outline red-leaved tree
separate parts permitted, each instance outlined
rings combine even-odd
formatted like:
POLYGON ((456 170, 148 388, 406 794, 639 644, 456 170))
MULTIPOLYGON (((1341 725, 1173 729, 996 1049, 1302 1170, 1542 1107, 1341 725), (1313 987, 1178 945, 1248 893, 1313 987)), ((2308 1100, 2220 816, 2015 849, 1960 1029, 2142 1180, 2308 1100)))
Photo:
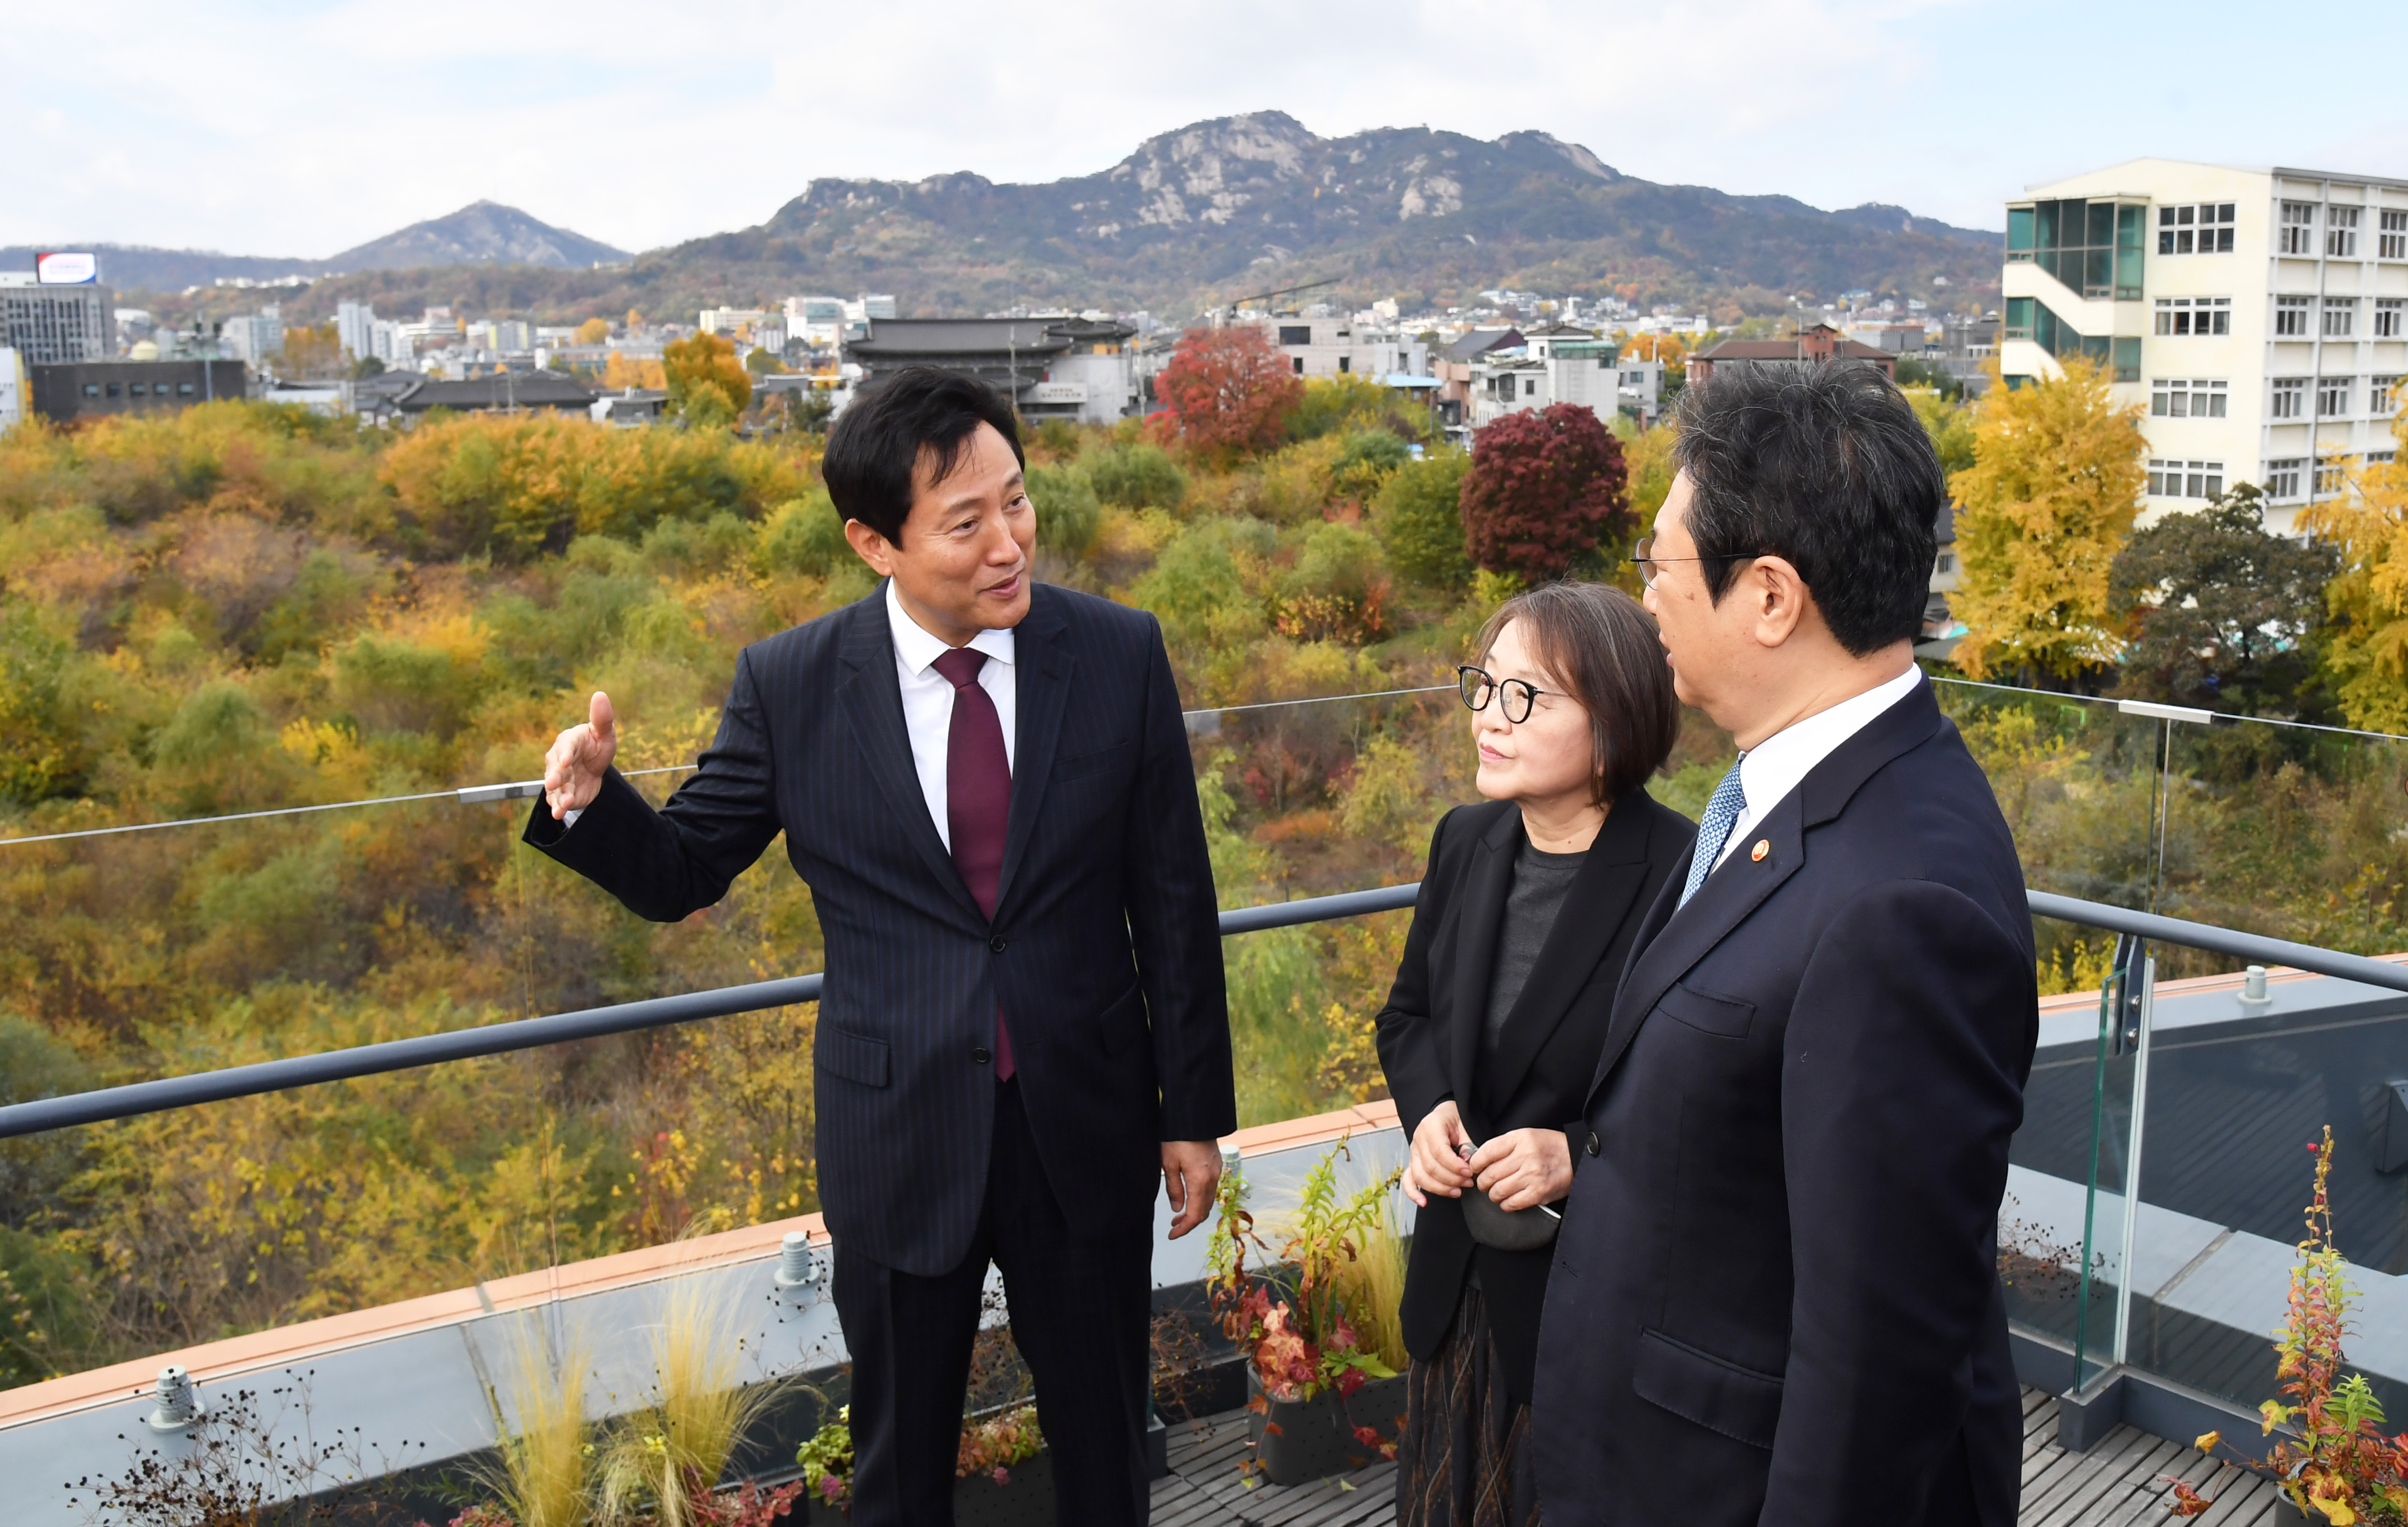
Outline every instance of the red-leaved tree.
POLYGON ((1155 397, 1164 405, 1172 428, 1197 449, 1226 455, 1276 448, 1284 435, 1286 416, 1303 397, 1303 387, 1285 356, 1273 347, 1258 327, 1188 330, 1155 382, 1155 397))
POLYGON ((1626 470, 1619 442, 1588 407, 1557 403, 1545 409, 1510 412, 1476 432, 1459 501, 1468 555, 1476 565, 1492 571, 1516 573, 1531 583, 1562 576, 1582 555, 1628 533, 1630 517, 1626 470))

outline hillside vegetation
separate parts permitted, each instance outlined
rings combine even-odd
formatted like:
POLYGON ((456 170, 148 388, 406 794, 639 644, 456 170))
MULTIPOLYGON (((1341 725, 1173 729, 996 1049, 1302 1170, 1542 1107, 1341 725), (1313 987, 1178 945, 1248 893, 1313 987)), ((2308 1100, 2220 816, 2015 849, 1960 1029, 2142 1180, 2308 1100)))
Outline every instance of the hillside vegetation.
MULTIPOLYGON (((620 703, 627 771, 687 765, 709 738, 738 648, 871 591, 815 475, 815 446, 695 428, 620 431, 554 418, 438 417, 398 438, 265 405, 222 404, 64 435, 28 425, 0 441, 0 825, 12 837, 432 792, 534 775, 548 740, 602 686, 620 703)), ((812 1010, 803 1008, 157 1116, 0 1146, 0 1370, 17 1379, 675 1236, 695 1224, 756 1221, 816 1206, 809 1090, 812 1010)), ((0 847, 0 1095, 11 1100, 819 968, 810 897, 774 848, 717 909, 656 929, 516 842, 525 806, 438 799, 0 847)), ((1190 706, 1217 706, 1440 684, 1483 607, 1452 516, 1460 456, 1413 462, 1376 388, 1313 387, 1274 449, 1228 460, 1122 432, 1044 429, 1032 444, 1043 576, 1145 606, 1162 618, 1190 706)), ((1437 812, 1466 790, 1457 706, 1448 695, 1232 713, 1197 741, 1222 896, 1229 904, 1410 878, 1437 812)), ((1256 935, 1230 945, 1248 1121, 1308 1112, 1375 1086, 1360 1030, 1391 970, 1400 917, 1356 928, 1256 935)), ((657 800, 677 773, 639 776, 657 800)))

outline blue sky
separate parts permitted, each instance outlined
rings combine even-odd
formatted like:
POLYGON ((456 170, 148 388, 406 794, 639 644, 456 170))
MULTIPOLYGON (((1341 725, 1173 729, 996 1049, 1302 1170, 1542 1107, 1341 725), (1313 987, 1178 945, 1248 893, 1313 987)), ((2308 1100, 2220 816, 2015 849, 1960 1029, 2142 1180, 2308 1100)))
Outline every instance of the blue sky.
POLYGON ((1226 1, 1209 6, 1070 0, 1026 7, 889 0, 878 5, 526 3, 96 0, 40 7, 20 0, 0 36, 12 142, 0 189, 0 243, 118 242, 320 256, 485 196, 634 250, 761 222, 816 176, 902 177, 967 169, 1001 180, 1046 180, 1108 167, 1146 137, 1214 115, 1278 108, 1323 135, 1420 122, 1485 137, 1529 127, 1584 143, 1625 173, 1838 206, 1882 200, 1962 223, 1998 227, 2000 203, 2027 184, 2143 155, 2408 176, 2408 7, 2104 4, 2055 0, 1735 0, 1717 5, 1523 0, 1469 7, 1429 0, 1226 1))

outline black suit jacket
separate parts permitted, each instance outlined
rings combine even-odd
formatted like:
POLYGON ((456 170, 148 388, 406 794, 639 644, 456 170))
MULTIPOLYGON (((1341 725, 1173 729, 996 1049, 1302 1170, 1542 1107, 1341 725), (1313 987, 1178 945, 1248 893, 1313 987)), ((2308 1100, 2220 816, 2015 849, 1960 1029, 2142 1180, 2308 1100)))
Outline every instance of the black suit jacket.
POLYGON ((1537 1478, 1548 1524, 1834 1527, 1869 1520, 2012 1527, 2019 1494, 2020 1406, 1996 1267, 1996 1219, 2037 1033, 2032 931, 2017 856, 1988 785, 1924 684, 1836 749, 1756 826, 1676 913, 1684 865, 1653 908, 1617 998, 1584 1143, 1545 1304, 1533 1417, 1537 1478))
MULTIPOLYGON (((1457 807, 1438 824, 1398 976, 1377 1023, 1380 1057, 1408 1137, 1439 1102, 1453 1099, 1474 1141, 1529 1126, 1585 1131, 1580 1117, 1605 1039, 1616 984, 1645 913, 1667 877, 1686 859, 1695 826, 1640 791, 1614 804, 1574 879, 1538 963, 1505 1022, 1494 1066, 1478 1063, 1498 937, 1514 860, 1525 839, 1519 808, 1504 801, 1457 807)), ((1433 1196, 1416 1217, 1401 1316, 1407 1347, 1417 1360, 1432 1358, 1452 1324, 1467 1273, 1476 1261, 1511 1394, 1528 1400, 1551 1250, 1507 1252, 1477 1246, 1468 1233, 1459 1200, 1433 1196)))
POLYGON ((981 1212, 996 1088, 991 1063, 998 1003, 1009 1017, 1018 1081, 1042 1162, 1074 1226, 1150 1215, 1163 1140, 1210 1140, 1235 1129, 1234 1088, 1214 893, 1179 700, 1156 621, 1149 614, 1041 583, 1016 634, 1017 739, 1006 849, 994 920, 984 917, 958 875, 926 807, 910 748, 883 591, 742 652, 714 744, 657 814, 615 771, 575 827, 564 829, 538 800, 525 837, 651 919, 670 922, 713 903, 782 829, 792 863, 811 890, 827 953, 815 1042, 816 1137, 822 1201, 831 1232, 874 1260, 924 1276, 949 1271, 967 1253, 981 1212))

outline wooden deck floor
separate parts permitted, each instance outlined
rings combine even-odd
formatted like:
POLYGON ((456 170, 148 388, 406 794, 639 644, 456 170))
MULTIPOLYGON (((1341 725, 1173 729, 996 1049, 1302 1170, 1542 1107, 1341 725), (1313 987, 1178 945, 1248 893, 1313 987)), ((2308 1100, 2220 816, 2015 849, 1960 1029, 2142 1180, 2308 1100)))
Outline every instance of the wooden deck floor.
MULTIPOLYGON (((2215 1506, 2196 1520, 2200 1527, 2271 1527, 2277 1492, 2271 1480, 2229 1471, 2218 1473, 2186 1441, 2161 1439, 2122 1425, 2087 1454, 2069 1454, 2056 1444, 2056 1399, 2027 1388, 2021 1527, 2151 1527, 2169 1520, 2162 1475, 2182 1478, 2214 1498, 2215 1506)), ((1304 1487, 1247 1486, 1239 1469, 1249 1455, 1245 1413, 1237 1411, 1174 1425, 1169 1435, 1170 1475, 1153 1486, 1153 1527, 1391 1527, 1394 1521, 1394 1465, 1386 1463, 1304 1487)))

